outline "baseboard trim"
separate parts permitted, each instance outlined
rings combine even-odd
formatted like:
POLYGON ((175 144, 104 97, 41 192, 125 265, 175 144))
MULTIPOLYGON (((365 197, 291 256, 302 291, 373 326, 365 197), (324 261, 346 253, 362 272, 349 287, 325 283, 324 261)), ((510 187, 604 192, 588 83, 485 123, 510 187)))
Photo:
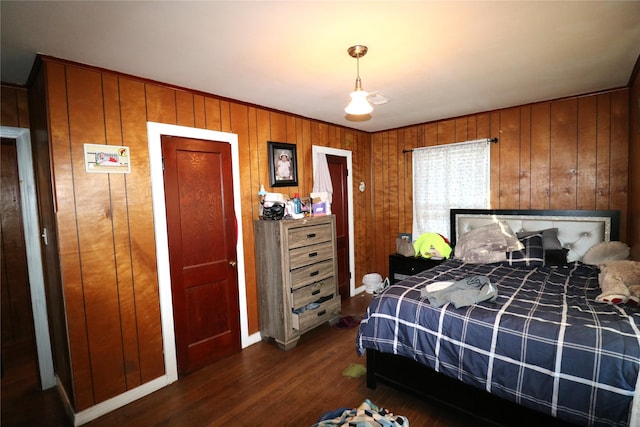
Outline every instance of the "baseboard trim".
POLYGON ((75 414, 73 418, 74 426, 80 426, 100 417, 101 416, 124 406, 132 402, 156 391, 170 384, 169 378, 165 375, 126 392, 107 400, 75 414))

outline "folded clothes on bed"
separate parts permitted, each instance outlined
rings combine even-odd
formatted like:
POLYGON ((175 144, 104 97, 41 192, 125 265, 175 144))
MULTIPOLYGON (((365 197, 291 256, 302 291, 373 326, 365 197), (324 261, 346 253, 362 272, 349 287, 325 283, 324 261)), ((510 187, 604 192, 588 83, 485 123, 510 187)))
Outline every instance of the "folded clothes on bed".
POLYGON ((483 301, 494 301, 497 296, 497 287, 490 282, 489 278, 482 276, 471 276, 460 280, 449 282, 435 282, 421 289, 421 298, 427 298, 431 306, 439 307, 447 303, 451 303, 457 308, 468 306, 483 301))

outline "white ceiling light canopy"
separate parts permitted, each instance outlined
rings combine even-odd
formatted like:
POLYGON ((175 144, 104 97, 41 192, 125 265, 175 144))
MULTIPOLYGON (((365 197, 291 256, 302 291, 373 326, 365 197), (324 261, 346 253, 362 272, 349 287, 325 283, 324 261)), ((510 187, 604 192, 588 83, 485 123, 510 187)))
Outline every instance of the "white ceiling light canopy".
POLYGON ((352 116, 369 115, 373 110, 373 108, 366 97, 370 94, 363 90, 359 73, 359 59, 367 53, 368 49, 365 45, 354 45, 348 49, 348 52, 351 57, 356 58, 357 64, 357 76, 354 91, 350 93, 351 100, 349 104, 345 109, 345 111, 348 115, 352 116))

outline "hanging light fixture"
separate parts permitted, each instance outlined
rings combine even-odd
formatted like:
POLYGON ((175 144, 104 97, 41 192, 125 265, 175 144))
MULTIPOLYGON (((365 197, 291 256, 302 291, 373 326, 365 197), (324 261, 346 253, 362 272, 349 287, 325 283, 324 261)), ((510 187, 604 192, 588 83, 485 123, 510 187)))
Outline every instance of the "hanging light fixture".
POLYGON ((370 114, 373 110, 373 108, 367 99, 368 93, 363 90, 359 73, 359 59, 367 53, 368 49, 366 46, 360 45, 356 45, 349 48, 348 51, 349 55, 357 60, 357 76, 354 91, 350 93, 351 100, 349 104, 345 109, 345 112, 349 115, 357 116, 370 114))

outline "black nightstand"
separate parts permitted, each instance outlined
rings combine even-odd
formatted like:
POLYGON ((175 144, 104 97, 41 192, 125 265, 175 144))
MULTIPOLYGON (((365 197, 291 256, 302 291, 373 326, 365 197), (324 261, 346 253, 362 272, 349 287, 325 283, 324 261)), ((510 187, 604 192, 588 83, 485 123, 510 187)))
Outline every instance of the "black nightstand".
POLYGON ((407 257, 397 254, 391 254, 389 257, 389 276, 391 284, 393 284, 409 276, 415 275, 420 272, 434 267, 445 260, 436 260, 419 257, 407 257))

